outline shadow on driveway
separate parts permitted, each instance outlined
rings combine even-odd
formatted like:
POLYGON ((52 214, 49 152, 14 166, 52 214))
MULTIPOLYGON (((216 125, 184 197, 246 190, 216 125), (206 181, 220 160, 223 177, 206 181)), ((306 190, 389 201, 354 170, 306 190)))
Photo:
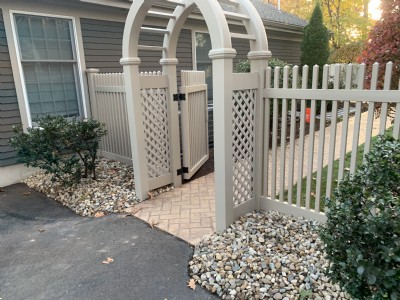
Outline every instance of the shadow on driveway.
POLYGON ((4 188, 6 192, 0 192, 0 296, 3 300, 25 299, 119 299, 167 300, 178 299, 219 299, 197 286, 195 292, 187 287, 188 275, 188 266, 193 250, 188 244, 168 234, 150 227, 138 219, 121 215, 111 215, 101 218, 86 218, 78 216, 58 203, 45 197, 41 194, 31 190, 25 184, 17 184, 4 188), (115 260, 109 264, 102 264, 109 257, 115 260))

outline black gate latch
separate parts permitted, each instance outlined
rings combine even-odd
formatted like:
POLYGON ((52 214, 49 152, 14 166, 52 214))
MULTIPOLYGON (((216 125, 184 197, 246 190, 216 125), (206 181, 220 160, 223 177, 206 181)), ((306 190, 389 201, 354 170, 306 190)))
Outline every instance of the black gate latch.
POLYGON ((188 172, 188 167, 182 167, 182 168, 177 170, 177 175, 179 176, 185 174, 183 173, 188 173, 189 171, 188 172))
POLYGON ((173 94, 173 100, 176 101, 181 101, 186 100, 185 94, 183 93, 179 93, 177 94, 173 94))

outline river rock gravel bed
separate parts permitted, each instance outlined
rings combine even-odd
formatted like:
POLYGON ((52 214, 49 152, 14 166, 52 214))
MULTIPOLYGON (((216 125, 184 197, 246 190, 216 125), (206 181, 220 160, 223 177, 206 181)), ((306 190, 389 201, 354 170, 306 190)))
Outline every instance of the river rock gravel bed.
POLYGON ((331 284, 328 278, 324 273, 328 263, 324 253, 323 244, 317 232, 318 224, 314 221, 306 220, 280 214, 276 212, 267 212, 265 213, 251 213, 240 218, 223 233, 217 233, 199 243, 195 248, 193 257, 189 264, 191 276, 199 284, 208 290, 219 295, 223 299, 322 299, 352 299, 341 290, 338 285, 331 284))
MULTIPOLYGON (((47 174, 43 171, 38 172, 24 181, 29 187, 44 194, 48 197, 54 199, 81 216, 100 216, 104 214, 115 213, 122 213, 133 205, 142 202, 136 197, 135 188, 135 184, 133 174, 133 168, 119 162, 110 160, 103 158, 99 158, 96 170, 97 174, 97 179, 83 178, 80 183, 67 187, 58 182, 51 182, 52 174, 47 174)), ((152 197, 164 192, 171 190, 173 186, 167 186, 150 192, 148 197, 152 197)))

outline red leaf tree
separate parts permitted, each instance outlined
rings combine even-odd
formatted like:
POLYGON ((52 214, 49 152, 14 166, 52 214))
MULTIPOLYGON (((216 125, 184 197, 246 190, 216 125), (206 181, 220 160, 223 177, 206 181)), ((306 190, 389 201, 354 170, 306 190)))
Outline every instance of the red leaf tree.
POLYGON ((366 48, 363 52, 362 57, 362 61, 368 65, 368 73, 367 87, 370 87, 372 64, 376 62, 380 63, 378 89, 382 89, 384 81, 385 65, 389 61, 393 62, 394 65, 391 88, 397 90, 400 76, 400 0, 381 0, 382 17, 374 26, 370 31, 368 43, 366 44, 366 48))

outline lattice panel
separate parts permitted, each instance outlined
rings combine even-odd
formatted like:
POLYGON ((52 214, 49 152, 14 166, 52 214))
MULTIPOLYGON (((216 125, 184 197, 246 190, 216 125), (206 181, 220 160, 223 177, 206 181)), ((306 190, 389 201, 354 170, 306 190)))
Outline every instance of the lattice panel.
POLYGON ((167 98, 167 89, 142 89, 141 93, 143 113, 143 122, 145 137, 147 162, 148 166, 148 175, 150 179, 159 177, 170 173, 170 157, 169 132, 167 98))
POLYGON ((233 92, 233 158, 233 197, 234 205, 236 206, 247 201, 254 197, 254 152, 255 118, 254 113, 256 90, 241 90, 233 92))

